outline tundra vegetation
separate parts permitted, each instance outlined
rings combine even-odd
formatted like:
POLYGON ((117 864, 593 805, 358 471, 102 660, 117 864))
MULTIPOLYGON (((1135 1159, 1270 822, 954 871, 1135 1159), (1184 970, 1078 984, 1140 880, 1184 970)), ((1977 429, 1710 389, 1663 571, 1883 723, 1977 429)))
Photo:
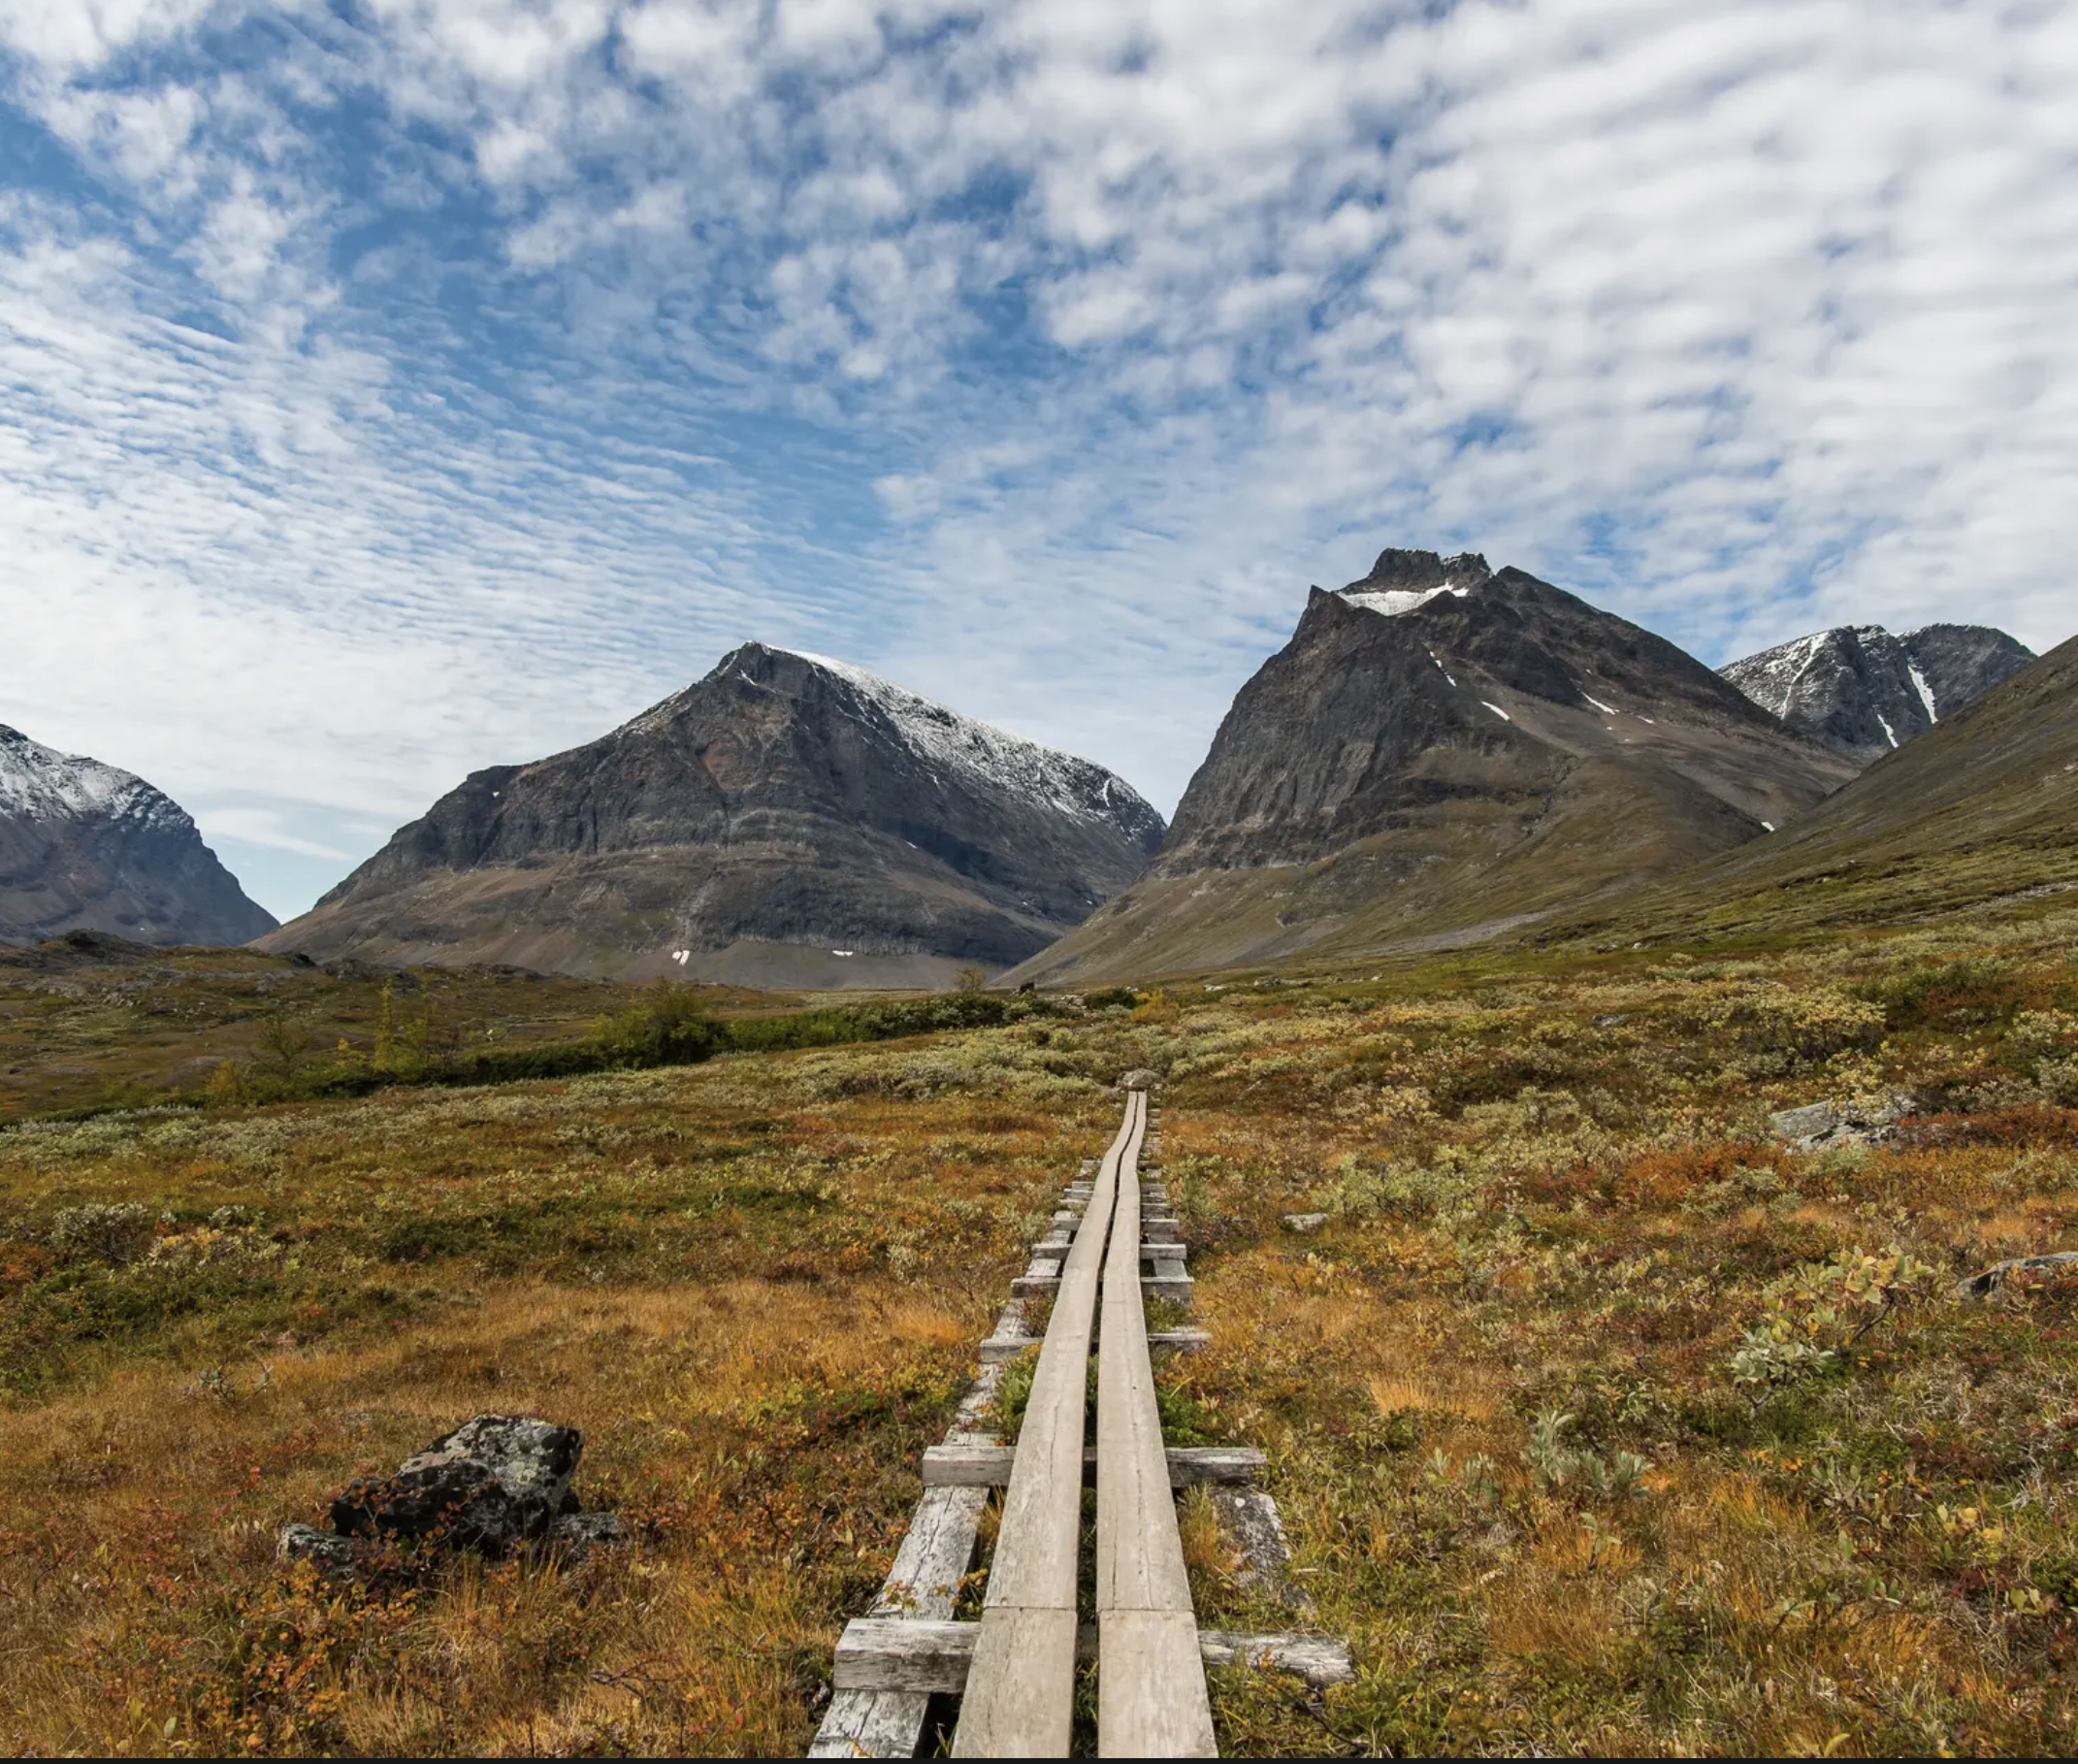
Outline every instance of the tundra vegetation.
POLYGON ((1957 1283, 2000 1261, 2078 1245, 2078 916, 2054 898, 1802 945, 1520 952, 1064 999, 975 995, 994 1019, 849 1016, 811 1044, 649 1064, 671 1010, 638 1002, 610 1035, 565 998, 572 1037, 622 1050, 621 1070, 261 1099, 251 1080, 86 1116, 26 1115, 0 1137, 0 1748, 23 1754, 798 1752, 815 1726, 837 1629, 878 1587, 916 1498, 918 1454, 945 1426, 1003 1294, 1062 1179, 1115 1127, 1119 1071, 1161 1073, 1166 1160, 1212 1347, 1164 1367, 1164 1412, 1180 1440, 1261 1445, 1294 1555, 1283 1587, 1250 1575, 1202 1494, 1182 1510, 1201 1621, 1232 1629, 1319 1628, 1350 1643, 1358 1680, 1319 1694, 1271 1673, 1222 1672, 1213 1686, 1222 1750, 1237 1753, 2064 1753, 2077 1750, 2078 1280, 2021 1274, 1979 1300, 1957 1283), (583 1501, 626 1515, 633 1541, 580 1561, 405 1558, 348 1587, 275 1559, 277 1528, 478 1411, 533 1412, 584 1429, 583 1501), (1891 1116, 1899 1121, 1806 1147, 1770 1131, 1770 1111, 1825 1099, 1891 1116))

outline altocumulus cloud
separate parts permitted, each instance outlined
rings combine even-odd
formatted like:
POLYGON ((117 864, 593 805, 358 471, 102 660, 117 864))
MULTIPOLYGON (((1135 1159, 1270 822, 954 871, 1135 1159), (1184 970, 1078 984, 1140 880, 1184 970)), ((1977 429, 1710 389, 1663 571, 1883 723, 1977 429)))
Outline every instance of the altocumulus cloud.
POLYGON ((1234 687, 1287 629, 1307 580, 1347 580, 1380 542, 1477 546, 1572 585, 1717 659, 1834 621, 1991 618, 2041 646, 2071 628, 2062 560, 2078 534, 2078 8, 1887 0, 1524 0, 1509 5, 1006 0, 982 10, 909 0, 0 0, 0 576, 9 596, 0 720, 144 771, 181 797, 276 910, 290 911, 467 768, 588 739, 754 635, 849 655, 958 705, 1116 765, 1158 800, 1174 800, 1234 687))

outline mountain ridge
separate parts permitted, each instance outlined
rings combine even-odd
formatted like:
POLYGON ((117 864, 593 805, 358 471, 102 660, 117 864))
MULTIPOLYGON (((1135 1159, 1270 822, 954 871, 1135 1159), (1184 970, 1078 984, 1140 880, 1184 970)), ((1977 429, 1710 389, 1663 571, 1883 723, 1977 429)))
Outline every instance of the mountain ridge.
POLYGON ((754 641, 729 652, 708 674, 595 740, 535 762, 474 771, 265 947, 384 961, 503 961, 560 971, 642 976, 665 972, 788 986, 942 984, 960 964, 1004 967, 1041 947, 1137 872, 1165 831, 1161 817, 1117 773, 947 708, 860 668, 754 641))
POLYGON ((1854 774, 1851 764, 1788 730, 1732 684, 1669 641, 1516 569, 1490 570, 1479 556, 1387 549, 1367 575, 1339 592, 1312 589, 1291 638, 1238 693, 1150 871, 1069 937, 1018 969, 1014 978, 1088 979, 1285 960, 1309 949, 1372 948, 1398 938, 1448 936, 1549 910, 1584 892, 1621 887, 1640 869, 1673 869, 1785 824, 1854 774))

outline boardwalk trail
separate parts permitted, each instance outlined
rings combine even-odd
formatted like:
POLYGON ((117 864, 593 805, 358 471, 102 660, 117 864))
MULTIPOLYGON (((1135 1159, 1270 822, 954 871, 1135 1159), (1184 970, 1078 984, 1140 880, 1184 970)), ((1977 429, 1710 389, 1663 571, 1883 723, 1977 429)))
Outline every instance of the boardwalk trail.
POLYGON ((810 1756, 914 1756, 933 1693, 962 1692, 953 1753, 967 1757, 1069 1755, 1078 1659, 1097 1655, 1099 1756, 1217 1756, 1205 1674, 1206 1664, 1268 1663, 1324 1683, 1348 1676, 1347 1651, 1317 1638, 1224 1635, 1196 1626, 1172 1491, 1194 1481, 1247 1479, 1262 1464, 1262 1454, 1243 1448, 1169 1451, 1162 1442, 1151 1348, 1188 1349, 1204 1344, 1201 1330, 1148 1331, 1144 1298, 1152 1292, 1188 1304, 1191 1284, 1166 1192, 1139 1167, 1154 1127, 1148 1093, 1129 1091, 1122 1124, 1101 1161, 1069 1187, 992 1336, 981 1345, 982 1369, 943 1445, 925 1454, 925 1494, 892 1572, 869 1615, 849 1624, 836 1651, 835 1692, 810 1756), (1008 1360, 1037 1345, 1040 1353, 1017 1445, 1009 1449, 978 1427, 1008 1360), (980 1622, 952 1621, 953 1601, 969 1564, 989 1489, 1006 1490, 980 1622), (1096 1486, 1095 1630, 1078 1621, 1085 1480, 1093 1468, 1096 1486), (1024 1299, 1045 1294, 1055 1299, 1043 1342, 1023 1333, 1024 1299), (1095 1450, 1085 1443, 1088 1361, 1094 1345, 1099 1367, 1095 1450))

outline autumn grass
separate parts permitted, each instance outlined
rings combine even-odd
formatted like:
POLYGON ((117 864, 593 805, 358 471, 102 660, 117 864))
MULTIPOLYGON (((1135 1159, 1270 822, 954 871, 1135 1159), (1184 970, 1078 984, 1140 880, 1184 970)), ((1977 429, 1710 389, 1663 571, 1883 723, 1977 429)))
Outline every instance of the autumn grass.
POLYGON ((2078 1290, 2050 1279, 1965 1303, 1955 1282, 2001 1258, 2078 1246, 2078 916, 2033 909, 1790 950, 1537 952, 1272 986, 1219 983, 1093 1000, 1003 1028, 506 1087, 23 1124, 0 1144, 0 1748, 39 1752, 765 1752, 800 1748, 815 1724, 837 1629, 872 1598, 918 1493, 917 1456, 944 1426, 1009 1280, 1063 1181, 1116 1127, 1115 1074, 1141 1065, 1163 1074, 1162 1152, 1212 1346, 1161 1367, 1159 1399, 1171 1442, 1262 1445, 1294 1556, 1289 1590, 1253 1577, 1206 1494, 1179 1509, 1201 1620, 1236 1630, 1315 1627, 1350 1642, 1358 1682, 1318 1695, 1273 1673, 1216 1674, 1214 1709, 1227 1753, 2071 1752, 2078 1290), (274 1563, 276 1530, 473 1412, 536 1411, 586 1430, 582 1496, 632 1518, 635 1543, 582 1563, 459 1563, 341 1594, 274 1563), (1914 1106, 1892 1138, 1800 1151, 1769 1133, 1770 1110, 1823 1098, 1875 1105, 1903 1089, 1914 1106), (1285 1212, 1329 1215, 1317 1233, 1287 1231, 1285 1212))

